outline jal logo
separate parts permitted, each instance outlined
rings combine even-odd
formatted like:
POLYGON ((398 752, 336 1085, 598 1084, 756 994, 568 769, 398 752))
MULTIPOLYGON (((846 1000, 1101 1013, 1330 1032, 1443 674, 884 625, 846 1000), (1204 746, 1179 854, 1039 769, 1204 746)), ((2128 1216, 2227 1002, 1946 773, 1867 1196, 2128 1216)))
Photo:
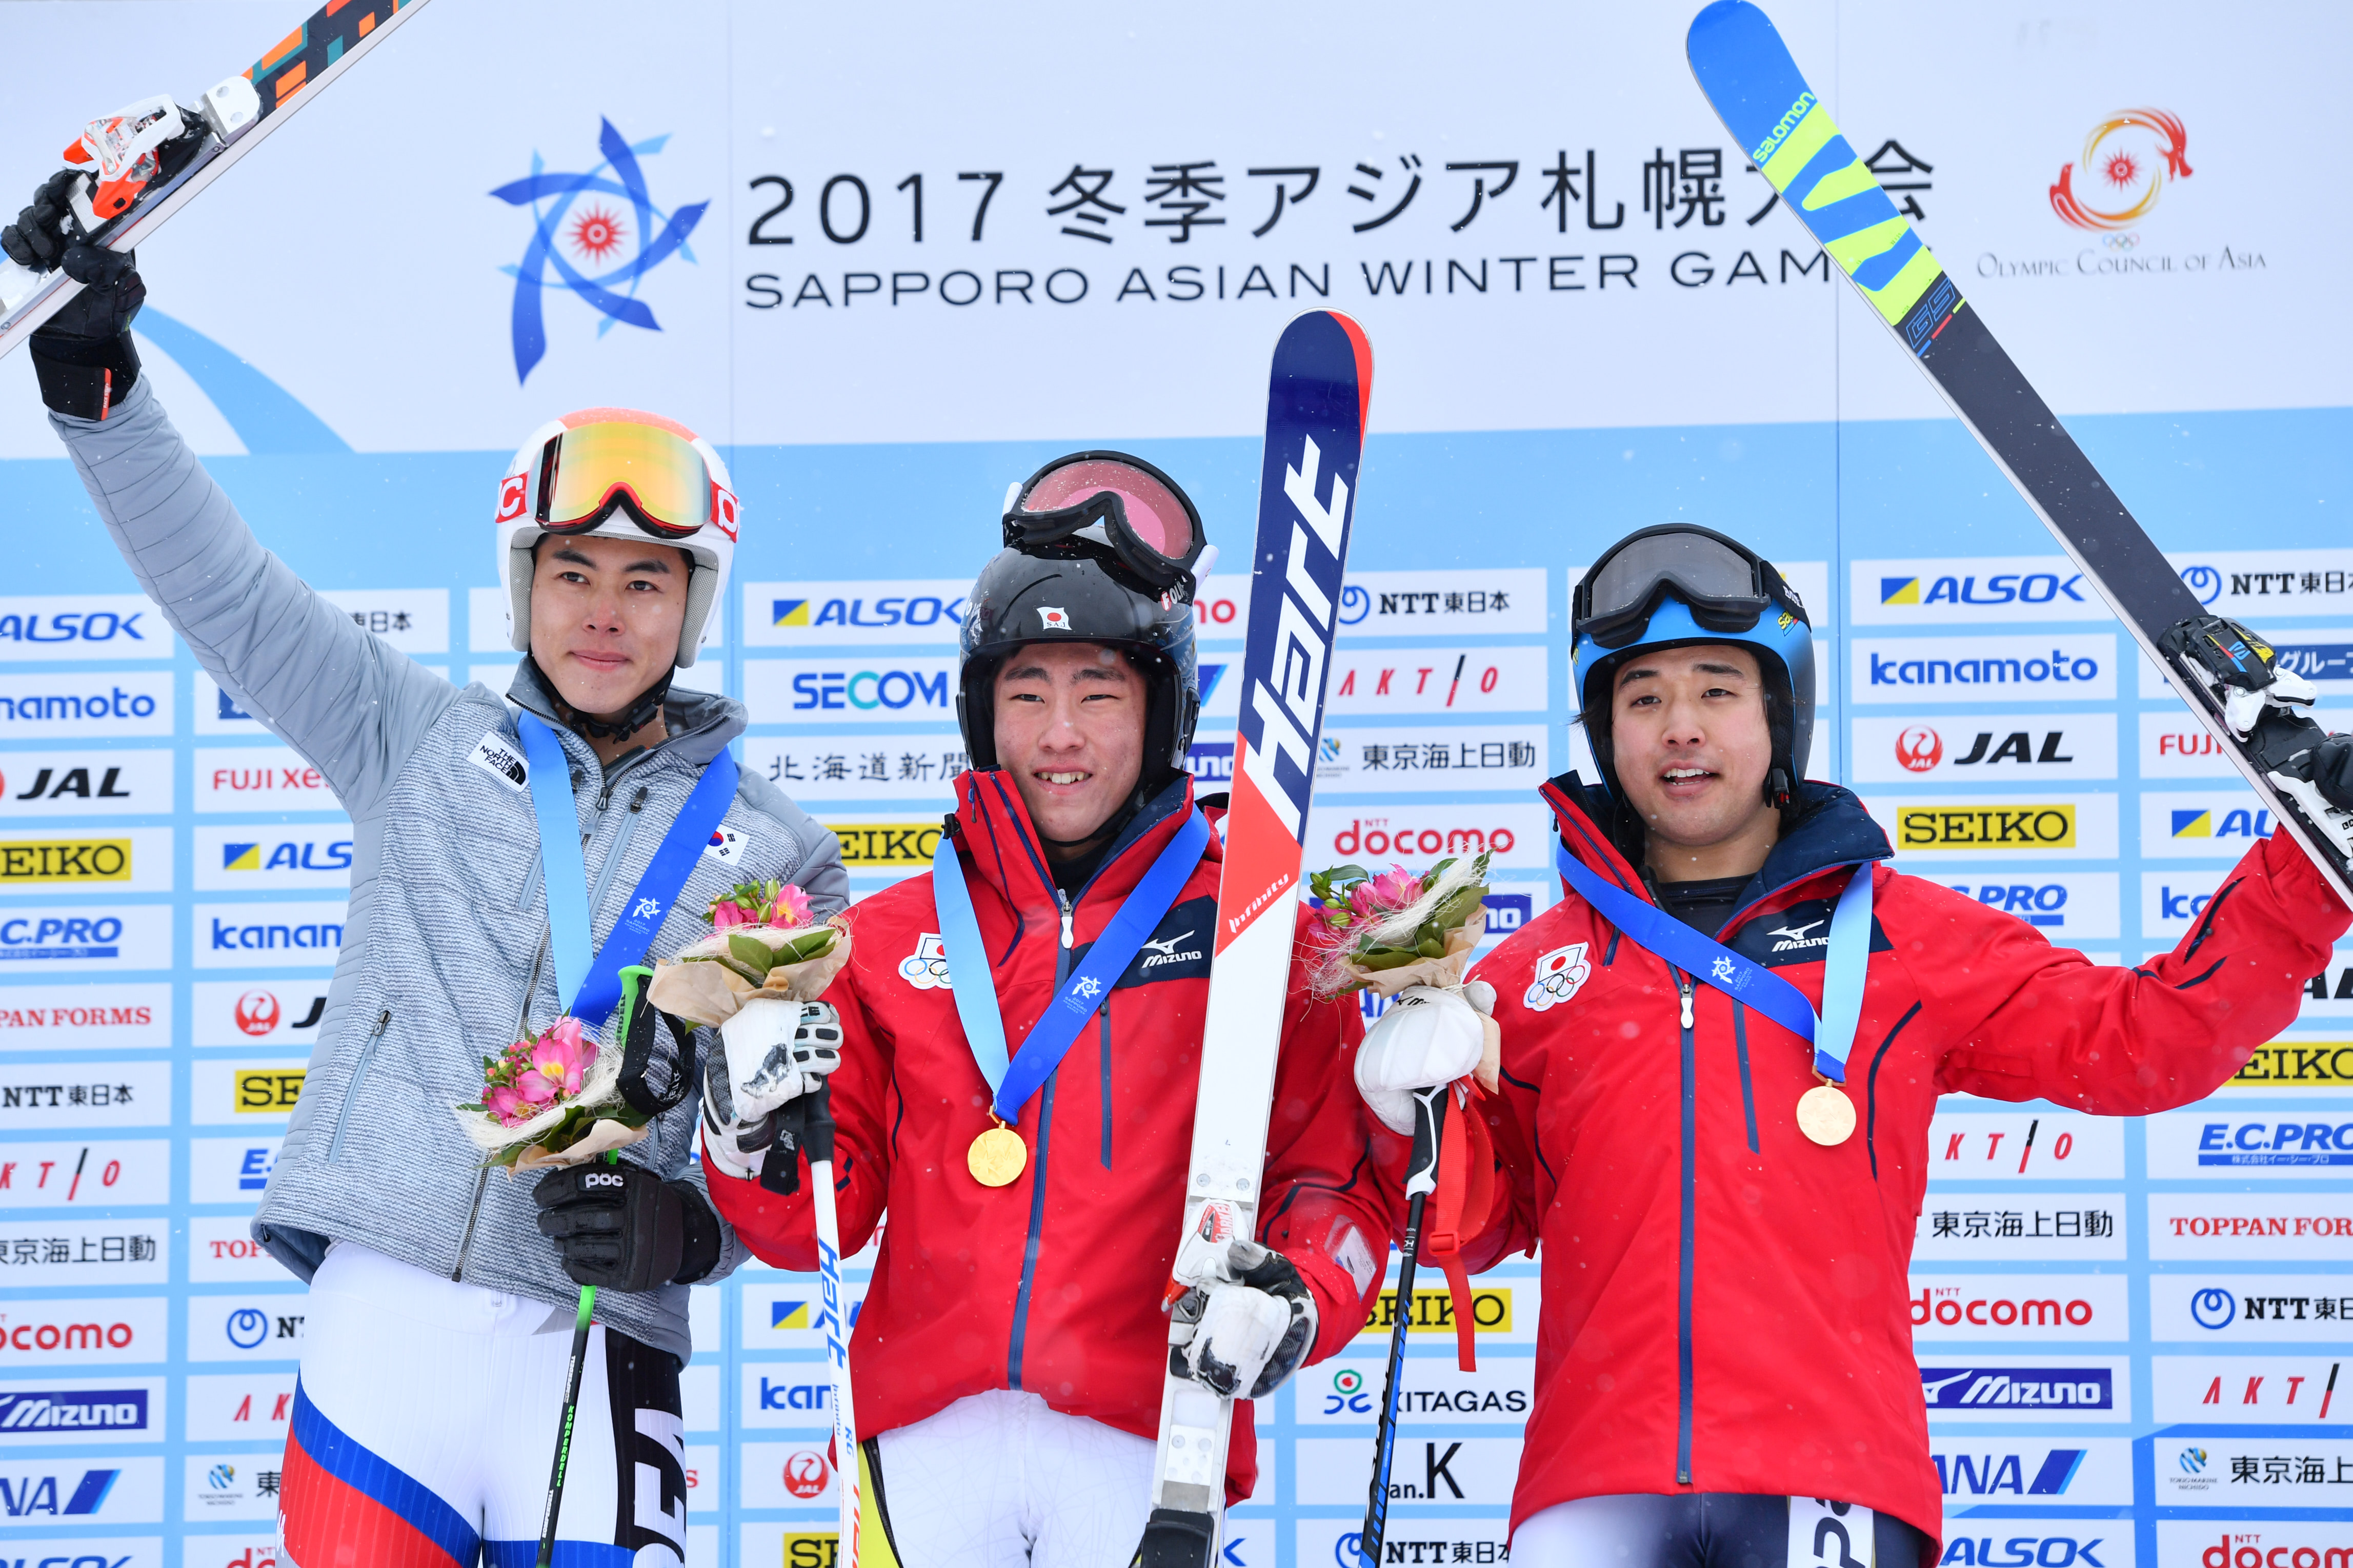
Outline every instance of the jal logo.
POLYGON ((597 337, 617 323, 650 331, 660 330, 652 308, 643 297, 646 276, 676 253, 693 260, 686 244, 710 204, 697 201, 667 212, 654 203, 641 160, 660 154, 670 138, 664 133, 631 144, 608 120, 601 120, 596 142, 599 160, 580 174, 544 169, 534 151, 531 175, 494 188, 491 195, 531 215, 531 229, 513 273, 516 282, 511 313, 512 346, 520 385, 547 353, 543 300, 550 290, 568 293, 597 313, 597 337))
POLYGON ((1936 1453, 1935 1459, 1945 1496, 2063 1497, 2080 1469, 2087 1451, 2080 1448, 2051 1448, 2039 1452, 1936 1453))
POLYGON ((1943 759, 1945 749, 1943 741, 1936 730, 1924 726, 1912 726, 1901 731, 1894 746, 1897 763, 1908 772, 1926 773, 1933 770, 1943 759))
POLYGON ((815 1450, 798 1450, 788 1457, 781 1468, 781 1479, 786 1489, 795 1498, 806 1500, 814 1499, 824 1493, 830 1478, 831 1467, 824 1454, 815 1450))
POLYGON ((2175 808, 2170 811, 2170 837, 2174 839, 2239 839, 2245 842, 2270 837, 2274 822, 2267 809, 2231 808, 2220 811, 2211 808, 2175 808))
POLYGON ((1987 576, 1981 589, 1975 574, 1931 576, 1882 576, 1878 601, 1884 605, 1983 605, 2097 604, 2084 592, 2082 575, 2071 572, 1995 573, 1987 576))
POLYGON ((115 1469, 86 1469, 77 1473, 22 1473, 12 1476, 0 1474, 0 1512, 9 1518, 56 1517, 85 1517, 98 1514, 121 1471, 115 1469))
MULTIPOLYGON (((1951 765, 1957 768, 2011 763, 2021 766, 2070 764, 2077 759, 2063 752, 2064 731, 2042 731, 2038 745, 2031 731, 2010 731, 1997 742, 1995 732, 1985 731, 1976 732, 1966 754, 1954 757, 1951 765)), ((1924 767, 1915 756, 1905 756, 1899 742, 1899 760, 1911 771, 1925 772, 1934 767, 1943 752, 1942 741, 1935 741, 1935 754, 1924 767)), ((1926 731, 1934 740, 1934 731, 1926 731)))
MULTIPOLYGON (((233 1007, 233 1021, 242 1033, 254 1037, 267 1037, 278 1028, 285 1015, 275 994, 266 990, 252 990, 237 996, 233 1007)), ((315 1027, 322 1015, 326 997, 322 993, 311 996, 305 1016, 290 1026, 296 1030, 315 1027)))
POLYGON ((225 871, 242 872, 296 871, 331 872, 348 871, 353 862, 353 840, 343 839, 239 843, 230 841, 222 846, 222 867, 225 871))
POLYGON ((2168 181, 2188 180, 2193 173, 2186 159, 2187 129, 2180 118, 2160 109, 2142 108, 2117 111, 2096 122, 2087 134, 2081 158, 2063 165, 2048 195, 2053 212, 2064 223, 2078 229, 2112 233, 2134 227, 2154 209, 2168 181))
POLYGON ((92 767, 76 766, 67 768, 39 767, 26 789, 8 793, 6 775, 0 772, 0 793, 16 801, 53 801, 66 798, 111 800, 132 798, 133 791, 120 786, 124 770, 120 766, 101 766, 95 789, 92 784, 92 767))

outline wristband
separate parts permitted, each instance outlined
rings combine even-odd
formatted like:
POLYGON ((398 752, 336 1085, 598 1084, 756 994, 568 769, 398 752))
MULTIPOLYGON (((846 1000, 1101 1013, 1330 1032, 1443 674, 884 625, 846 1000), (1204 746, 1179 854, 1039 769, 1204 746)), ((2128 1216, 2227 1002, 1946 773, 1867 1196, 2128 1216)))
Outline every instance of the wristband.
POLYGON ((127 331, 106 340, 36 333, 28 344, 44 404, 56 413, 100 423, 126 396, 137 381, 141 360, 127 331))
POLYGON ((723 1240, 719 1218, 702 1193, 691 1183, 681 1181, 668 1184, 681 1200, 684 1237, 681 1262, 670 1282, 683 1285, 704 1279, 717 1266, 722 1257, 723 1240))

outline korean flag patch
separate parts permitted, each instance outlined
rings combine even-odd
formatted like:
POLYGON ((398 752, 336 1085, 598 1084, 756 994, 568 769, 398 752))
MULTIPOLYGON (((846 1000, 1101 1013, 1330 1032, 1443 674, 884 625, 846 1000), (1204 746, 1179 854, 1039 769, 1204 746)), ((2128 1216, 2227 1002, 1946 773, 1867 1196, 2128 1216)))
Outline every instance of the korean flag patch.
POLYGON ((724 865, 733 866, 740 862, 748 843, 747 837, 740 830, 723 825, 715 828, 703 852, 704 856, 724 865))

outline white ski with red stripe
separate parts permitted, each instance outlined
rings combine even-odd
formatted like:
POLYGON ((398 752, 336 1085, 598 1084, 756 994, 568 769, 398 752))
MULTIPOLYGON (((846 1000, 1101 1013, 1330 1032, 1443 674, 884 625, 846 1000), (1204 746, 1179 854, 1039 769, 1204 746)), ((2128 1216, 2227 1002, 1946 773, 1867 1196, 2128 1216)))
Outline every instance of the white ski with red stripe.
MULTIPOLYGON (((1362 329, 1342 313, 1320 310, 1297 316, 1282 333, 1273 356, 1230 809, 1228 816, 1182 1237, 1173 1296, 1208 1279, 1187 1279, 1187 1254, 1223 1256, 1198 1240, 1256 1235, 1273 1084, 1293 953, 1303 845, 1369 400, 1372 354, 1362 329)), ((1187 1378, 1166 1378, 1150 1518, 1136 1561, 1146 1568, 1207 1568, 1219 1554, 1232 1404, 1187 1378)))

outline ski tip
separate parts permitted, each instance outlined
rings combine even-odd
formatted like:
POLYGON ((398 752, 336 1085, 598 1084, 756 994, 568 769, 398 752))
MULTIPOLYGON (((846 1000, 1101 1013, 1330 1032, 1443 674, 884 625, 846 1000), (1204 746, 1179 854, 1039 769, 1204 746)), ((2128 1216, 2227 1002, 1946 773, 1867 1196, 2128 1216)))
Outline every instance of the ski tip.
MULTIPOLYGON (((1338 310, 1317 309, 1301 312, 1285 326, 1282 340, 1291 342, 1296 333, 1308 332, 1323 338, 1335 327, 1346 346, 1352 363, 1358 406, 1358 436, 1361 443, 1368 420, 1369 402, 1373 375, 1372 353, 1366 332, 1353 318, 1338 310)), ((1327 336, 1325 342, 1336 348, 1327 336)))
POLYGON ((1714 0, 1698 13, 1688 29, 1686 40, 1687 55, 1696 68, 1704 52, 1742 46, 1745 35, 1760 26, 1768 32, 1773 28, 1760 7, 1745 0, 1714 0))

